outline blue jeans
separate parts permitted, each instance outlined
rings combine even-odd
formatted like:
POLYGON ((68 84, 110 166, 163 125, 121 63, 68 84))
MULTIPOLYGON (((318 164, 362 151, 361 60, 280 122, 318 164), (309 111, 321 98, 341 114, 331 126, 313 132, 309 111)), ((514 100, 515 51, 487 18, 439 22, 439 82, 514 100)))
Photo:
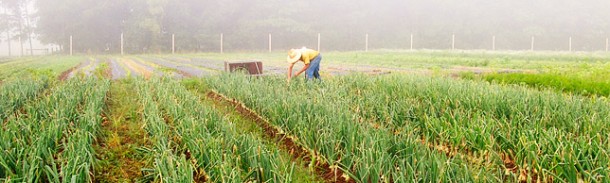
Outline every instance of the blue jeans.
POLYGON ((314 78, 319 79, 321 80, 319 72, 320 68, 320 63, 322 59, 322 56, 320 52, 310 63, 310 65, 308 69, 306 70, 305 75, 308 81, 314 78))

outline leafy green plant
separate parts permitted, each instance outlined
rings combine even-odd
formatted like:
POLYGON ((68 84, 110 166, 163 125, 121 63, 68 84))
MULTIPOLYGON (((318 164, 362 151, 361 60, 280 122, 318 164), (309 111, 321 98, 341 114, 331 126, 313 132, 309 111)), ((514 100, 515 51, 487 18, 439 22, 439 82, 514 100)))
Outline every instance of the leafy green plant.
POLYGON ((604 80, 597 77, 582 77, 571 75, 569 75, 550 73, 532 74, 518 73, 513 73, 509 74, 488 74, 482 77, 489 82, 495 82, 509 84, 522 84, 543 89, 546 88, 550 88, 558 91, 590 96, 591 95, 602 96, 606 97, 610 96, 610 80, 604 80))
POLYGON ((352 80, 348 77, 326 80, 322 83, 293 82, 288 88, 283 78, 275 77, 257 79, 231 75, 224 75, 219 77, 208 78, 202 81, 211 88, 241 101, 258 112, 272 123, 294 137, 307 148, 319 153, 314 155, 322 163, 345 170, 357 181, 368 182, 389 182, 393 180, 433 182, 442 181, 486 181, 501 180, 503 176, 498 172, 475 166, 470 166, 462 160, 450 158, 422 144, 415 134, 405 134, 395 135, 388 131, 377 128, 371 123, 359 120, 358 115, 352 109, 352 102, 341 97, 357 95, 351 89, 361 86, 375 87, 363 84, 360 76, 352 80))

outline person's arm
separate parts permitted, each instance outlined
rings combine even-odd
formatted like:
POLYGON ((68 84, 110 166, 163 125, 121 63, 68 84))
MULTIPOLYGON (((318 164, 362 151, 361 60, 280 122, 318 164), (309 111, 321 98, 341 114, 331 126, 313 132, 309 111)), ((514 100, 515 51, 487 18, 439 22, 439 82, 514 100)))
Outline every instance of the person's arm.
POLYGON ((292 78, 292 74, 294 63, 291 63, 288 68, 287 77, 287 78, 288 83, 291 79, 292 78))
POLYGON ((301 58, 301 59, 305 65, 299 72, 296 73, 294 77, 298 76, 307 70, 310 66, 310 62, 311 58, 309 58, 308 54, 303 53, 302 57, 301 58))
POLYGON ((305 64, 305 66, 298 72, 297 73, 296 75, 295 73, 295 77, 298 76, 307 70, 310 66, 310 64, 305 64))

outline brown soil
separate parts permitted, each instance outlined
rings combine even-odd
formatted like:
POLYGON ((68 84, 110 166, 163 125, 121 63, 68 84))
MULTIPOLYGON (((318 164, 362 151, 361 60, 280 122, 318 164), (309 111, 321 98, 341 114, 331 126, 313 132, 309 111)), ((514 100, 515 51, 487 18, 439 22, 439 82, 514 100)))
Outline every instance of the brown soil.
MULTIPOLYGON (((276 139, 281 143, 281 147, 289 152, 296 159, 302 159, 305 161, 310 161, 314 158, 319 159, 319 158, 310 156, 312 154, 316 155, 320 154, 307 149, 295 142, 294 138, 286 134, 282 133, 279 129, 272 125, 253 111, 235 99, 230 99, 214 91, 207 92, 207 97, 218 102, 225 102, 233 106, 238 113, 251 120, 263 129, 263 133, 270 138, 276 139)), ((321 161, 316 161, 315 170, 317 175, 327 182, 350 183, 355 183, 355 179, 350 179, 345 172, 337 168, 333 168, 328 164, 321 161)))
POLYGON ((82 62, 76 66, 73 67, 61 73, 58 77, 59 80, 64 81, 69 78, 70 73, 71 73, 78 68, 82 67, 84 63, 85 62, 82 62))
POLYGON ((186 78, 190 78, 194 76, 184 71, 178 70, 175 71, 182 75, 186 78))
POLYGON ((126 66, 139 73, 147 79, 148 79, 152 76, 153 72, 153 71, 148 70, 147 68, 141 65, 140 65, 132 60, 127 60, 127 59, 123 61, 126 65, 126 66))

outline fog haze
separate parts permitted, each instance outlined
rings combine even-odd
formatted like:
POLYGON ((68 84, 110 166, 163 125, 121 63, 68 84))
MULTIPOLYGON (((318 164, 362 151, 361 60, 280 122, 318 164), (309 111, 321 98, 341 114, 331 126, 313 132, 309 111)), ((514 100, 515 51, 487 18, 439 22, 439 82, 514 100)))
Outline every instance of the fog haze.
POLYGON ((441 0, 412 1, 398 0, 317 0, 299 1, 277 0, 229 0, 212 1, 190 0, 109 0, 105 1, 87 0, 8 0, 2 0, 2 6, 6 11, 2 17, 2 46, 6 47, 6 33, 10 32, 14 41, 19 34, 26 40, 30 31, 33 38, 46 44, 69 45, 69 37, 73 35, 75 50, 79 52, 106 53, 118 53, 120 45, 120 34, 124 34, 126 51, 130 53, 155 52, 166 52, 171 49, 171 36, 175 35, 178 51, 218 51, 220 34, 223 34, 225 50, 268 50, 268 40, 271 33, 273 49, 280 50, 302 46, 317 47, 317 35, 321 34, 322 50, 364 50, 365 35, 369 34, 369 48, 374 49, 409 49, 412 34, 415 49, 451 49, 452 34, 456 37, 455 49, 492 49, 492 36, 496 36, 496 48, 502 50, 529 50, 534 36, 536 50, 567 50, 569 37, 573 38, 573 50, 594 51, 605 49, 605 39, 610 36, 610 1, 594 0, 577 1, 573 0, 463 0, 459 1, 441 0), (23 12, 29 2, 31 7, 28 13, 23 12), (25 23, 29 17, 31 24, 29 28, 25 23))

